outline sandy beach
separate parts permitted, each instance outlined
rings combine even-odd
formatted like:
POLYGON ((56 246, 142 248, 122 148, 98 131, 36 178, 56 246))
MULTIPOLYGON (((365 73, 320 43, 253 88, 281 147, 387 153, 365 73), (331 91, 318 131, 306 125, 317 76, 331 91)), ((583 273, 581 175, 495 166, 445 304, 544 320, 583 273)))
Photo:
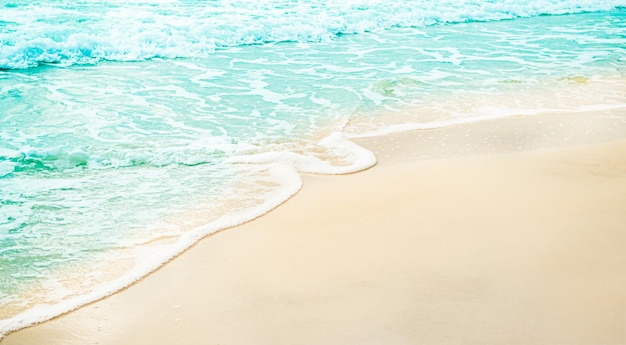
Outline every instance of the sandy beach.
POLYGON ((342 176, 305 175, 303 190, 283 205, 264 216, 236 228, 210 236, 140 282, 112 296, 45 323, 10 334, 1 345, 174 344, 607 344, 626 344, 626 134, 612 126, 611 110, 606 112, 520 117, 357 140, 377 154, 380 164, 364 172, 342 176))

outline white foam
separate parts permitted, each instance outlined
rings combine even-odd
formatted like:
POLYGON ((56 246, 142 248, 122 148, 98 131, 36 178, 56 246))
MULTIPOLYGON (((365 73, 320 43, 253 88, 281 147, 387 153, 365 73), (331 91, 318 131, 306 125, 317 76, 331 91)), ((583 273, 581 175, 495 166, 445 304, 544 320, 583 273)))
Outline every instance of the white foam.
POLYGON ((533 116, 550 113, 576 113, 622 109, 626 109, 626 104, 622 103, 613 103, 609 104, 595 104, 578 106, 573 108, 552 108, 530 109, 515 108, 495 107, 483 107, 479 108, 470 116, 459 117, 441 121, 434 121, 422 123, 408 122, 390 125, 379 128, 358 133, 352 133, 346 134, 347 138, 352 139, 367 138, 380 136, 416 130, 424 130, 441 128, 458 125, 498 119, 517 116, 533 116))
POLYGON ((306 173, 327 174, 345 174, 352 173, 367 169, 376 164, 376 157, 372 152, 350 141, 341 132, 335 132, 330 135, 319 142, 318 145, 328 151, 328 155, 323 159, 311 154, 306 154, 287 151, 266 151, 258 153, 246 155, 240 155, 228 158, 226 162, 233 163, 262 164, 288 164, 293 167, 298 171, 306 173), (348 164, 335 165, 331 162, 333 157, 338 157, 348 164))
MULTIPOLYGON (((420 27, 445 23, 463 23, 469 21, 493 21, 546 14, 563 14, 609 10, 626 4, 625 0, 609 0, 592 2, 587 0, 505 0, 489 2, 445 0, 440 1, 416 0, 396 3, 359 1, 294 3, 286 0, 272 4, 220 4, 218 8, 207 4, 184 6, 168 2, 153 6, 153 2, 121 2, 113 7, 109 1, 98 6, 91 5, 71 10, 43 2, 35 6, 5 8, 0 14, 0 20, 9 23, 6 31, 0 31, 0 41, 5 42, 0 48, 0 68, 17 69, 35 66, 41 63, 58 63, 62 64, 87 63, 105 59, 110 60, 133 61, 161 57, 173 58, 206 56, 219 49, 243 45, 290 41, 303 42, 316 42, 330 39, 339 34, 361 33, 395 27, 420 27)), ((453 51, 448 59, 452 64, 460 61, 453 51)))
POLYGON ((448 121, 435 121, 424 123, 417 123, 409 122, 385 126, 380 128, 359 133, 351 133, 346 135, 347 138, 352 139, 368 138, 416 130, 424 130, 440 128, 468 123, 483 121, 493 119, 500 118, 503 116, 497 115, 492 116, 470 117, 447 120, 448 121))
MULTIPOLYGON (((241 143, 229 145, 228 138, 218 138, 155 151, 150 145, 136 149, 93 152, 80 145, 69 145, 56 149, 23 149, 22 154, 31 158, 55 163, 58 168, 71 168, 86 164, 91 168, 130 166, 140 164, 158 166, 182 164, 194 165, 212 162, 212 153, 222 150, 229 155, 244 150, 251 153, 228 158, 227 163, 242 163, 267 166, 278 188, 264 196, 261 204, 233 213, 183 234, 174 246, 162 246, 162 251, 141 247, 149 238, 130 244, 131 249, 138 245, 136 256, 140 259, 135 268, 119 279, 98 287, 89 294, 61 302, 53 306, 38 306, 8 320, 0 320, 0 334, 42 321, 113 293, 151 272, 206 235, 239 224, 263 214, 286 200, 299 190, 301 182, 298 172, 328 174, 346 174, 366 169, 376 164, 375 154, 347 140, 417 129, 429 129, 508 116, 536 114, 560 109, 531 109, 496 107, 475 108, 475 114, 441 121, 402 123, 348 135, 336 132, 315 143, 303 144, 296 152, 280 145, 259 148, 241 143)), ((10 39, 17 39, 17 45, 0 47, 0 68, 28 67, 43 62, 77 63, 106 59, 130 60, 154 57, 200 56, 212 52, 216 47, 287 40, 313 41, 327 39, 337 33, 375 30, 389 26, 421 25, 460 20, 458 2, 451 1, 430 2, 423 8, 383 2, 366 4, 356 1, 322 4, 321 8, 339 6, 338 16, 323 15, 308 23, 293 22, 279 16, 273 21, 264 17, 266 4, 250 3, 251 9, 226 9, 226 17, 217 16, 217 23, 226 28, 218 33, 213 26, 197 22, 203 17, 192 14, 188 19, 157 16, 152 18, 170 29, 164 31, 157 25, 140 24, 135 29, 132 14, 111 12, 111 23, 119 19, 120 27, 95 26, 101 31, 88 33, 74 32, 68 27, 67 39, 55 40, 29 36, 31 32, 20 31, 10 39), (230 23, 227 16, 234 13, 242 16, 244 22, 230 23), (261 22, 249 21, 255 15, 259 15, 261 22), (451 11, 436 11, 450 5, 451 11)), ((212 85, 210 81, 225 74, 222 70, 205 69, 183 62, 177 62, 178 66, 200 71, 192 81, 197 84, 243 90, 261 96, 264 100, 282 105, 284 100, 294 97, 306 97, 305 93, 282 94, 268 89, 260 74, 249 83, 249 87, 212 85)), ((526 9, 516 12, 501 2, 484 6, 486 11, 493 10, 493 19, 479 12, 473 13, 473 19, 485 20, 535 14, 543 8, 558 12, 566 8, 565 2, 530 1, 538 7, 527 9, 525 3, 515 0, 507 4, 526 9)), ((361 100, 365 97, 378 105, 384 105, 387 98, 367 88, 329 85, 328 89, 336 88, 351 93, 361 100)), ((206 106, 205 100, 179 87, 172 86, 157 88, 195 102, 199 107, 206 106)), ((458 65, 464 57, 454 50, 435 53, 436 59, 458 65)), ((438 81, 455 75, 435 68, 419 81, 438 81)), ((568 111, 581 111, 624 108, 625 104, 593 104, 568 111)), ((317 97, 312 93, 309 98, 314 103, 341 111, 331 100, 317 97)), ((164 116, 167 124, 174 128, 194 130, 183 122, 164 116)), ((25 15, 20 22, 33 30, 40 23, 25 15)), ((571 1, 566 4, 587 4, 572 11, 601 6, 579 1, 571 1)), ((0 174, 13 169, 13 163, 0 162, 0 174)), ((220 102, 218 94, 205 96, 211 101, 220 102)), ((147 11, 137 16, 148 19, 154 14, 147 11)), ((411 69, 400 67, 394 73, 409 73, 411 69)), ((620 1, 602 3, 608 9, 620 1)), ((18 151, 1 151, 13 157, 18 151)), ((261 117, 261 111, 254 109, 252 113, 261 117)), ((304 21, 310 20, 304 7, 304 21)), ((324 73, 311 68, 313 75, 324 73)), ((239 115, 226 112, 224 117, 239 115)), ((355 67, 355 71, 368 70, 355 67)), ((505 58, 495 60, 511 61, 505 58)))
MULTIPOLYGON (((89 303, 106 297, 134 283, 163 265, 206 236, 224 229, 235 227, 258 217, 277 207, 298 192, 302 185, 301 176, 291 167, 284 164, 273 164, 268 167, 271 180, 281 187, 265 194, 263 203, 233 213, 229 213, 210 223, 198 227, 184 233, 174 245, 166 245, 148 247, 142 246, 135 247, 136 251, 134 256, 137 260, 136 265, 122 277, 95 287, 88 293, 67 299, 63 299, 53 305, 36 305, 23 312, 8 319, 0 320, 0 341, 7 333, 45 321, 62 314, 69 312, 89 303)), ((64 296, 70 294, 63 288, 60 293, 64 296)), ((59 284, 49 279, 47 284, 52 285, 59 284)))
POLYGON ((11 162, 4 161, 0 161, 0 178, 7 175, 11 174, 14 170, 15 164, 11 162))

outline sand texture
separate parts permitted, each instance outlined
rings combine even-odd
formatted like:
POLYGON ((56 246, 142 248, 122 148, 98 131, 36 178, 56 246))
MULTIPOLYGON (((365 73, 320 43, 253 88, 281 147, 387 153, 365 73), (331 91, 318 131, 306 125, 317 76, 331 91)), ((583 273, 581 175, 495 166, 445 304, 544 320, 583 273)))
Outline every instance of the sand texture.
POLYGON ((626 140, 586 140, 589 127, 570 131, 559 140, 538 142, 527 138, 545 138, 545 127, 537 132, 532 119, 504 120, 445 129, 359 140, 381 158, 377 166, 364 172, 345 176, 305 176, 303 190, 283 205, 259 219, 206 238, 179 257, 126 290, 61 317, 7 336, 1 345, 174 344, 482 344, 626 344, 626 140), (477 146, 486 133, 492 138, 477 146))

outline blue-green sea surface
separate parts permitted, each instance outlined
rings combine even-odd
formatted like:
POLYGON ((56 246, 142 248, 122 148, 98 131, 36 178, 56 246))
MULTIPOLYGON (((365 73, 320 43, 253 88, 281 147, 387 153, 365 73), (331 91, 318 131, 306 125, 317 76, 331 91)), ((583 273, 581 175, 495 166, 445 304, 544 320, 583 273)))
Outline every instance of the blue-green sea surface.
POLYGON ((341 174, 367 169, 376 163, 375 155, 348 140, 406 130, 434 128, 507 116, 611 110, 615 125, 626 131, 626 1, 531 0, 401 1, 392 4, 380 1, 305 2, 291 1, 116 1, 15 1, 0 3, 0 334, 49 318, 112 293, 147 274, 206 235, 248 221, 276 207, 300 190, 300 173, 341 174))

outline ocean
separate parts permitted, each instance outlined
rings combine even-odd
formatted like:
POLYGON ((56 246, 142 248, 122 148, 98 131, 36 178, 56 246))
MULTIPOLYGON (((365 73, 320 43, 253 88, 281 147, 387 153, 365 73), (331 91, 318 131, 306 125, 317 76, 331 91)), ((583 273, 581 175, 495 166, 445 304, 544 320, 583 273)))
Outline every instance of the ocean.
POLYGON ((0 4, 0 335, 53 317, 110 294, 140 279, 207 235, 246 222, 273 209, 298 192, 302 174, 341 174, 357 172, 377 164, 375 155, 350 140, 408 130, 423 130, 508 116, 541 116, 548 113, 580 113, 592 110, 620 110, 609 119, 616 126, 626 127, 626 0, 406 0, 393 2, 370 0, 318 1, 75 0, 3 0, 0 4))

